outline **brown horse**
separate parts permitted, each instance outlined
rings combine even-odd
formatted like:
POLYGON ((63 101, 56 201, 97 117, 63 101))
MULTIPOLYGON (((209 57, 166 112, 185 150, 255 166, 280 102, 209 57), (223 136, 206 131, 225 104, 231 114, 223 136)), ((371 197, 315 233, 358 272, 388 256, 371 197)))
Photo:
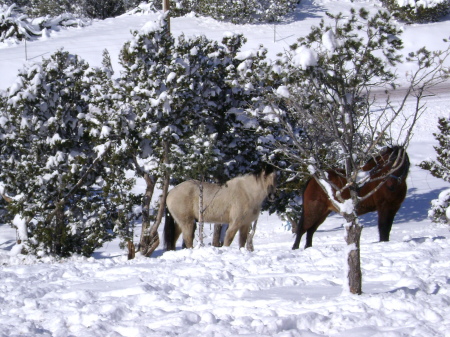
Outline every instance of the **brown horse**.
MULTIPOLYGON (((368 196, 360 202, 357 209, 357 215, 362 215, 371 212, 378 211, 378 228, 380 241, 388 241, 393 221, 396 214, 405 198, 407 190, 406 180, 410 164, 406 151, 401 146, 388 147, 388 148, 378 156, 369 160, 362 169, 370 175, 369 181, 361 187, 358 193, 360 197, 368 196)), ((315 179, 310 179, 307 183, 303 193, 303 207, 300 221, 297 227, 296 238, 292 249, 298 249, 303 233, 307 233, 305 248, 311 247, 314 233, 332 211, 337 212, 326 193, 315 179)), ((339 189, 343 188, 347 181, 342 170, 328 170, 328 180, 339 189)), ((344 189, 341 194, 345 200, 350 198, 349 189, 344 189)))

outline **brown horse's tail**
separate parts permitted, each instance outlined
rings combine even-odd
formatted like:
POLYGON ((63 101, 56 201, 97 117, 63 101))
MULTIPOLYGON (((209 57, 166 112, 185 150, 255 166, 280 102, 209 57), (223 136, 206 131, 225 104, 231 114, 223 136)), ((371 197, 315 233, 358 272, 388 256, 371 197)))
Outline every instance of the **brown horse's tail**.
POLYGON ((296 231, 295 235, 296 235, 294 243, 292 248, 293 250, 298 249, 299 249, 299 247, 302 235, 301 232, 301 228, 303 227, 304 217, 303 212, 304 214, 303 208, 302 206, 302 209, 300 219, 297 225, 296 231))
POLYGON ((176 248, 175 236, 176 230, 176 226, 174 218, 171 215, 167 207, 166 206, 165 215, 165 224, 163 233, 164 239, 164 246, 167 251, 170 250, 175 250, 176 248))

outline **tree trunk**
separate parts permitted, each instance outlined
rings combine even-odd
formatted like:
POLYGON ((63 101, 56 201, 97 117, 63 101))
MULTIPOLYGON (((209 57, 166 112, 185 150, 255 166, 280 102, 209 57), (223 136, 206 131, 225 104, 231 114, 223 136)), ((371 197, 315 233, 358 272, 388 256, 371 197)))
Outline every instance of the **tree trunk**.
POLYGON ((149 257, 156 249, 159 245, 160 242, 158 233, 158 229, 164 215, 166 202, 166 197, 167 197, 170 179, 170 172, 168 171, 169 157, 169 143, 165 141, 164 146, 164 162, 165 166, 164 171, 165 171, 164 175, 162 192, 159 203, 159 208, 155 222, 150 228, 147 227, 141 234, 141 240, 140 251, 144 256, 149 257))
POLYGON ((256 230, 257 223, 258 221, 258 217, 253 223, 249 232, 246 244, 246 247, 248 251, 254 251, 253 238, 255 234, 256 230))
POLYGON ((53 218, 55 222, 54 233, 53 231, 54 245, 54 251, 51 252, 54 253, 59 256, 61 256, 63 252, 63 246, 65 235, 64 211, 63 204, 59 203, 57 203, 55 217, 53 218))
POLYGON ((222 224, 215 224, 214 227, 213 239, 212 244, 213 247, 222 247, 223 243, 224 242, 221 242, 222 224))
POLYGON ((204 240, 204 214, 203 195, 203 178, 199 183, 199 217, 198 221, 199 231, 199 240, 200 248, 204 246, 203 238, 204 240))
POLYGON ((350 293, 359 295, 362 294, 362 275, 360 261, 360 240, 362 228, 358 223, 358 218, 354 217, 352 222, 350 226, 346 228, 347 234, 346 240, 347 244, 347 254, 348 272, 348 284, 350 293))
POLYGON ((131 240, 127 242, 128 254, 128 260, 130 260, 135 258, 135 246, 134 244, 131 240))
MULTIPOLYGON (((163 11, 164 13, 170 10, 170 4, 169 0, 163 0, 163 11)), ((170 18, 171 17, 167 16, 167 29, 169 33, 170 31, 170 18)))
POLYGON ((145 234, 149 231, 151 218, 150 213, 150 207, 156 183, 156 178, 153 176, 151 176, 147 173, 143 173, 143 177, 146 184, 146 189, 143 197, 142 204, 142 227, 139 246, 139 250, 142 251, 142 248, 149 246, 148 238, 145 234))

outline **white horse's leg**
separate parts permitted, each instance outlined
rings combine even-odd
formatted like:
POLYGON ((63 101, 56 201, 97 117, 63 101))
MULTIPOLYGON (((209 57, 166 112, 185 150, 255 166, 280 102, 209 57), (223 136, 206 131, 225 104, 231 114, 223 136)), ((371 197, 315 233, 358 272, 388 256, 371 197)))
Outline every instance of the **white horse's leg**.
POLYGON ((185 248, 193 248, 193 244, 195 228, 194 221, 193 221, 189 223, 184 223, 182 229, 182 235, 184 243, 185 248))
POLYGON ((224 241, 224 246, 230 246, 239 228, 237 224, 235 223, 231 224, 230 224, 226 232, 225 238, 224 241))
POLYGON ((245 246, 248 236, 250 228, 250 225, 243 225, 239 230, 239 248, 241 248, 245 247, 245 246))

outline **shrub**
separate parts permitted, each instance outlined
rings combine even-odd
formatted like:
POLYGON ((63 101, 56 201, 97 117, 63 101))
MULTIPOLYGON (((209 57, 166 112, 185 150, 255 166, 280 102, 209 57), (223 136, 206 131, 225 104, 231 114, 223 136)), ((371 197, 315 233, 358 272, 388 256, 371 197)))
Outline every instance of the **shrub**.
POLYGON ((8 40, 18 40, 29 39, 34 36, 38 36, 41 35, 39 28, 29 23, 27 16, 19 11, 15 4, 8 6, 4 5, 0 6, 0 42, 4 42, 8 40))
POLYGON ((450 4, 450 0, 434 0, 427 2, 419 0, 381 0, 383 6, 387 8, 395 18, 408 23, 424 23, 437 21, 441 18, 449 13, 450 4))
MULTIPOLYGON (((437 159, 434 161, 423 161, 419 166, 424 169, 429 171, 432 175, 445 181, 450 182, 450 152, 449 148, 450 144, 450 120, 446 118, 439 118, 438 123, 439 133, 434 133, 435 138, 439 142, 439 146, 435 146, 434 148, 437 154, 437 159)), ((428 213, 429 217, 433 222, 442 223, 450 223, 450 190, 444 190, 439 196, 439 197, 431 202, 431 208, 428 213)))
POLYGON ((428 216, 433 222, 440 223, 450 223, 450 188, 440 193, 438 199, 431 200, 431 207, 428 212, 428 216))
POLYGON ((437 158, 436 161, 423 161, 419 166, 424 169, 430 171, 432 175, 445 181, 450 182, 450 152, 449 148, 450 144, 450 119, 440 118, 438 121, 438 126, 440 133, 435 133, 433 134, 438 142, 439 142, 439 146, 435 146, 434 148, 437 154, 437 158))
MULTIPOLYGON (((221 21, 228 21, 236 24, 240 24, 262 22, 273 22, 280 21, 286 15, 294 10, 300 1, 296 0, 243 0, 239 1, 233 0, 170 0, 171 11, 174 16, 181 16, 190 12, 194 12, 200 15, 208 16, 221 21)), ((161 0, 151 0, 146 7, 155 10, 162 10, 161 0)), ((143 6, 140 10, 144 10, 143 6)))
POLYGON ((210 16, 218 20, 227 21, 237 24, 261 22, 273 22, 280 21, 282 17, 294 10, 298 3, 298 0, 265 1, 255 0, 234 1, 232 0, 225 1, 217 0, 205 0, 198 2, 197 11, 200 14, 210 16))
POLYGON ((20 70, 16 81, 7 91, 6 103, 0 113, 0 156, 2 163, 0 178, 5 192, 11 193, 12 202, 8 204, 8 209, 15 218, 15 226, 20 222, 21 233, 26 233, 22 239, 27 239, 25 250, 36 255, 51 254, 64 257, 76 253, 88 256, 105 242, 111 239, 115 218, 110 209, 114 209, 108 193, 102 193, 110 170, 100 164, 104 157, 109 154, 108 149, 97 148, 92 140, 94 134, 89 128, 89 104, 88 99, 91 86, 86 79, 87 63, 78 57, 67 52, 58 51, 41 62, 27 65, 24 69, 20 70))

